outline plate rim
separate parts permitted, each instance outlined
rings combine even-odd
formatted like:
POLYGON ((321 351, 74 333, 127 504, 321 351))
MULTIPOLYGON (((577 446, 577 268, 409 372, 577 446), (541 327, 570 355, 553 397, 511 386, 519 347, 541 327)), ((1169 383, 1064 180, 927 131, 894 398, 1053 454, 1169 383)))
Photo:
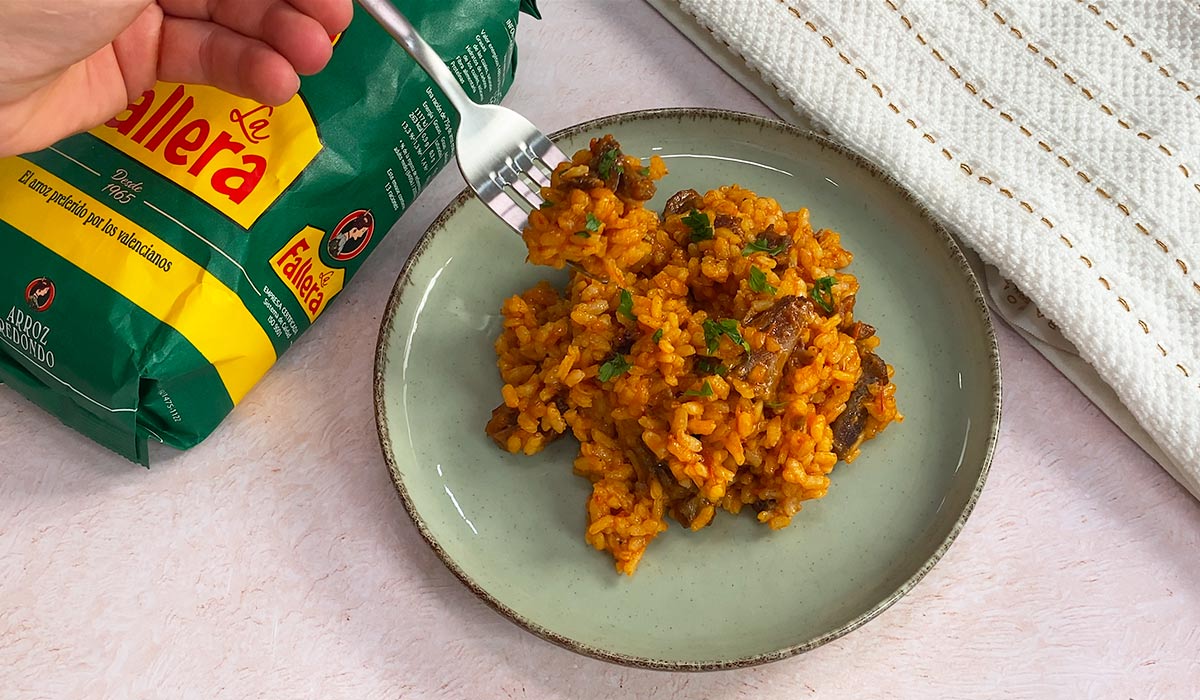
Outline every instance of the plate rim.
POLYGON ((403 265, 389 295, 377 337, 373 373, 373 399, 377 435, 391 481, 406 512, 424 541, 458 580, 489 607, 513 623, 543 639, 574 652, 608 662, 639 668, 672 671, 713 671, 743 668, 781 660, 812 650, 855 631, 884 612, 913 589, 943 557, 966 524, 985 485, 994 455, 1002 415, 1002 381, 999 347, 992 318, 978 278, 961 247, 943 223, 907 188, 879 165, 850 148, 816 132, 775 119, 733 110, 697 107, 670 107, 628 111, 592 119, 556 131, 549 136, 553 141, 621 123, 640 120, 694 118, 740 122, 781 131, 787 135, 809 141, 849 159, 901 195, 937 233, 971 288, 972 299, 983 321, 992 383, 992 418, 979 476, 962 510, 942 542, 922 565, 882 600, 848 622, 820 636, 775 650, 736 658, 695 661, 673 661, 611 651, 563 635, 534 622, 504 604, 471 578, 442 547, 412 502, 396 461, 394 447, 384 416, 384 380, 388 363, 385 343, 392 334, 397 310, 415 269, 435 236, 445 229, 447 223, 475 194, 465 187, 438 215, 419 239, 403 265))

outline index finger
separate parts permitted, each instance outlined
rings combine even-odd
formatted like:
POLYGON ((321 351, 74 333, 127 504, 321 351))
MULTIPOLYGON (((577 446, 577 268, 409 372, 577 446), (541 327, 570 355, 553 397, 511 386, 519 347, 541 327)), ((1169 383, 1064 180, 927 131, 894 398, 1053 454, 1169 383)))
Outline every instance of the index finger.
MULTIPOLYGON (((277 0, 159 0, 159 4, 166 14, 180 18, 218 21, 233 14, 249 12, 260 15, 264 12, 261 7, 248 10, 249 5, 272 5, 277 0)), ((349 25, 353 16, 353 0, 285 0, 293 7, 300 12, 316 20, 331 36, 344 31, 349 25)))

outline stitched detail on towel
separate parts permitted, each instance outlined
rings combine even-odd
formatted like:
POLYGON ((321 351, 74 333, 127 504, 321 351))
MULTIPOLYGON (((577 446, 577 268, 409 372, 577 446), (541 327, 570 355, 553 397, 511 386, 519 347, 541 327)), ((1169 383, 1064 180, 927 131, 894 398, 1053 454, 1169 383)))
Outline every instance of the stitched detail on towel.
MULTIPOLYGON (((811 32, 817 35, 828 48, 837 50, 836 42, 827 33, 823 33, 813 21, 804 17, 798 9, 784 0, 776 0, 782 5, 811 32)), ((1018 207, 1029 214, 1036 215, 1033 205, 1017 196, 1012 189, 998 185, 993 179, 985 176, 979 176, 976 181, 990 189, 994 185, 999 193, 1005 197, 1016 202, 1018 207)), ((850 62, 855 74, 865 81, 870 82, 870 76, 865 69, 850 62)), ((922 139, 935 146, 939 141, 935 135, 926 131, 922 133, 922 139)), ((949 160, 955 160, 953 153, 944 146, 939 150, 943 156, 949 160)), ((1038 216, 1038 220, 1049 229, 1055 226, 1046 216, 1038 216)), ((967 175, 971 175, 974 171, 968 163, 965 168, 959 168, 967 175)), ((915 130, 920 130, 916 122, 910 118, 905 121, 915 130)), ((876 94, 884 100, 888 99, 880 87, 876 94)), ((839 50, 839 57, 845 57, 845 52, 839 50)), ((889 110, 894 106, 894 102, 888 102, 889 110)), ((893 109, 893 113, 899 113, 899 109, 893 109)), ((872 87, 878 87, 877 83, 872 83, 872 87)), ((844 63, 849 58, 843 58, 844 63)), ((1065 241, 1065 237, 1059 236, 1065 241)))
MULTIPOLYGON (((884 4, 897 15, 909 34, 919 38, 919 43, 930 48, 930 54, 939 62, 945 64, 955 79, 973 95, 979 97, 979 91, 948 58, 944 47, 940 50, 932 45, 921 33, 915 22, 901 10, 894 0, 883 0, 884 4)), ((1055 147, 1050 145, 1048 137, 1034 137, 1034 130, 1012 115, 1013 110, 1007 110, 997 107, 1000 98, 993 96, 989 98, 980 96, 980 102, 1001 119, 1016 126, 1021 134, 1028 138, 1035 139, 1040 150, 1057 155, 1056 162, 1070 170, 1079 165, 1056 151, 1055 147)), ((1113 202, 1116 208, 1126 217, 1131 217, 1134 227, 1147 238, 1151 238, 1159 250, 1171 257, 1169 245, 1159 238, 1153 237, 1145 223, 1133 218, 1134 206, 1118 198, 1126 195, 1115 194, 1102 186, 1096 185, 1091 188, 1096 195, 1105 200, 1113 202)), ((1074 172, 1078 179, 1091 186, 1095 177, 1081 168, 1074 172)), ((1187 263, 1176 257, 1177 266, 1185 276, 1189 276, 1187 263)), ((972 174, 969 166, 963 164, 966 174, 972 174)), ((948 153, 943 148, 943 156, 948 153)), ((980 1, 986 5, 985 0, 980 1)))
MULTIPOLYGON (((823 32, 812 19, 807 18, 794 6, 786 0, 776 0, 780 4, 785 6, 790 14, 803 24, 808 30, 819 37, 822 43, 844 56, 846 52, 838 49, 837 43, 827 32, 823 32)), ((1020 209, 1035 217, 1048 228, 1053 228, 1053 223, 1047 218, 1038 214, 1034 206, 1018 196, 1010 188, 997 186, 997 192, 1015 202, 1020 209)), ((843 59, 863 81, 870 82, 873 87, 879 85, 871 80, 870 75, 863 67, 843 59)), ((1124 297, 1116 296, 1117 301, 1127 313, 1133 313, 1130 303, 1124 297)), ((975 180, 990 189, 996 184, 993 179, 980 176, 975 180)), ((921 137, 930 144, 937 144, 937 137, 928 132, 924 132, 921 137)), ((940 153, 949 160, 955 160, 954 154, 943 145, 940 153)), ((1089 268, 1094 266, 1093 260, 1080 254, 1079 260, 1089 268)), ((894 105, 881 88, 875 93, 889 105, 894 105)), ((945 61, 944 57, 931 46, 931 51, 938 60, 945 61)), ((1060 239, 1070 248, 1075 248, 1068 239, 1060 234, 1060 239)), ((1149 333, 1149 326, 1142 319, 1138 319, 1139 325, 1149 333)), ((913 128, 919 130, 914 120, 908 118, 906 122, 913 128)), ((969 176, 974 170, 969 166, 964 170, 959 169, 969 176)), ((1186 374, 1187 370, 1181 365, 1176 365, 1186 374)), ((1110 285, 1105 284, 1106 289, 1111 291, 1110 285)), ((1007 121, 1014 121, 1010 114, 1007 121)), ((890 6, 894 3, 884 0, 890 6)), ((898 110, 892 112, 899 114, 898 110)), ((911 25, 911 21, 905 25, 911 25)))
MULTIPOLYGON (((1113 117, 1118 125, 1125 130, 1134 131, 1133 120, 1117 114, 1116 109, 1097 97, 1097 90, 1082 84, 1077 76, 1066 69, 1057 61, 1050 58, 1046 49, 1026 39, 1025 33, 1013 26, 1012 19, 991 8, 994 0, 978 0, 979 5, 986 10, 991 10, 991 16, 996 23, 1009 28, 1007 34, 1025 42, 1026 49, 1043 57, 1043 64, 1061 74, 1068 83, 1075 87, 1090 101, 1096 102, 1100 110, 1107 115, 1113 117)), ((1174 160, 1174 148, 1162 142, 1162 138, 1142 130, 1138 130, 1135 135, 1142 141, 1155 146, 1155 151, 1164 157, 1174 160)), ((1200 194, 1200 182, 1192 181, 1191 173, 1194 169, 1182 162, 1175 162, 1178 171, 1191 182, 1194 190, 1200 194)), ((1200 94, 1195 98, 1200 101, 1200 94)))
MULTIPOLYGON (((1130 48, 1137 49, 1139 57, 1149 64, 1156 66, 1158 74, 1172 82, 1178 88, 1186 92, 1191 92, 1193 88, 1189 83, 1174 75, 1169 66, 1165 65, 1156 57, 1155 52, 1142 45, 1139 49, 1139 43, 1114 20, 1102 17, 1106 8, 1102 8, 1085 0, 1075 0, 1076 4, 1083 8, 1098 19, 1102 19, 1105 27, 1114 32, 1120 34, 1123 41, 1130 48)), ((1195 101, 1200 102, 1200 94, 1194 96, 1195 101)))

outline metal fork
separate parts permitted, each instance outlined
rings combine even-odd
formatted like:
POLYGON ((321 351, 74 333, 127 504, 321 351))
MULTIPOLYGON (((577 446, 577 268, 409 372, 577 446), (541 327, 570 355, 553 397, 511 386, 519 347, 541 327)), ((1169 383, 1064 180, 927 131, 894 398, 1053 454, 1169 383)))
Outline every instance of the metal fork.
POLYGON ((495 105, 477 103, 468 96, 450 70, 434 50, 418 33, 410 21, 388 0, 358 0, 359 4, 410 54, 444 93, 461 117, 455 143, 458 164, 465 180, 481 201, 519 234, 528 221, 527 211, 544 204, 538 188, 549 185, 549 173, 559 164, 568 160, 562 151, 529 121, 514 111, 495 105))

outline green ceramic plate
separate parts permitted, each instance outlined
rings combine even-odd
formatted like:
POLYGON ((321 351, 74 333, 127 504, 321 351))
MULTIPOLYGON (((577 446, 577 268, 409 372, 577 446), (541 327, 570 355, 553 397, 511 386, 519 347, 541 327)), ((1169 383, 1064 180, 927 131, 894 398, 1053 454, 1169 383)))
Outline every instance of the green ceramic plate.
POLYGON ((569 129, 553 137, 570 153, 603 133, 614 133, 628 154, 663 156, 670 170, 655 205, 680 188, 707 189, 734 182, 779 200, 786 210, 809 207, 814 226, 837 229, 856 258, 851 268, 862 284, 855 315, 878 328, 881 355, 894 366, 899 404, 907 419, 867 445, 854 465, 837 465, 827 498, 810 502, 787 529, 773 533, 750 516, 719 516, 713 526, 694 534, 674 524, 651 544, 634 578, 617 575, 609 557, 583 542, 589 483, 571 473, 576 441, 564 438, 533 458, 502 453, 483 432, 491 410, 502 401, 492 345, 500 330, 500 301, 546 278, 565 282, 563 274, 526 264, 523 243, 473 197, 459 196, 426 233, 399 278, 385 313, 376 358, 375 400, 382 450, 404 505, 423 536, 456 576, 493 608, 534 633, 586 655, 641 666, 680 670, 729 668, 774 660, 813 648, 859 627, 908 592, 940 557, 963 525, 983 485, 1000 419, 1000 381, 997 347, 978 285, 954 241, 878 168, 824 139, 760 117, 707 110, 658 110, 610 117, 569 129))

